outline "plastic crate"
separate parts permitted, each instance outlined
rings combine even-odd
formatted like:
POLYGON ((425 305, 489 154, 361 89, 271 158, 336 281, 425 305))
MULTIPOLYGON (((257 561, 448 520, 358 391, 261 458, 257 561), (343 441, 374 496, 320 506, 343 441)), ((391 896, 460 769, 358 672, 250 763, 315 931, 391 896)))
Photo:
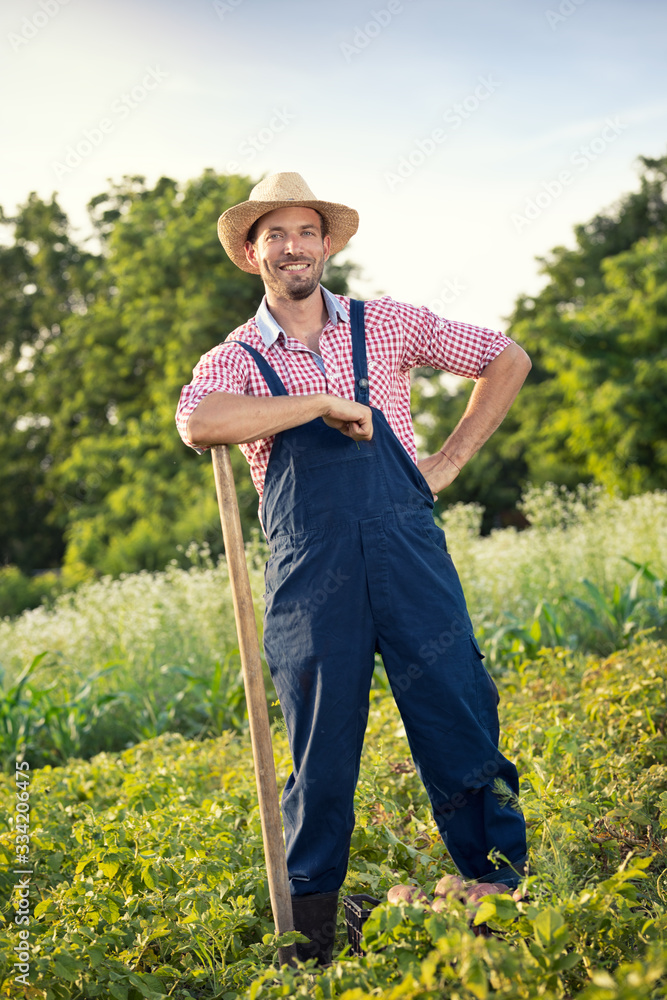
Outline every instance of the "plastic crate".
POLYGON ((357 955, 365 954, 361 948, 361 940, 364 924, 374 907, 380 904, 380 900, 365 894, 359 894, 343 897, 343 903, 348 937, 351 953, 357 955))

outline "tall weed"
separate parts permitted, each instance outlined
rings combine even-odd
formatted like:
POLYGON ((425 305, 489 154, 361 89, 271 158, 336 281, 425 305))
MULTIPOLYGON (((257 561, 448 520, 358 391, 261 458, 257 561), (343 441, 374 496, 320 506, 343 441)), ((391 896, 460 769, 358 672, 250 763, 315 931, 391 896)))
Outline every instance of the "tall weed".
MULTIPOLYGON (((4 688, 0 708, 0 760, 10 769, 21 744, 37 765, 63 763, 69 756, 89 756, 103 750, 119 749, 170 730, 189 736, 210 736, 244 724, 245 706, 237 640, 226 563, 213 564, 206 551, 191 554, 196 561, 188 570, 173 566, 163 573, 141 573, 89 583, 59 598, 52 609, 43 607, 28 611, 15 620, 0 621, 0 679, 4 688)), ((250 546, 248 559, 256 589, 261 578, 261 564, 250 546)))
POLYGON ((610 495, 597 486, 581 486, 574 492, 549 484, 525 492, 521 507, 532 525, 522 532, 509 527, 480 538, 459 504, 444 514, 443 521, 449 549, 459 572, 476 629, 489 652, 488 662, 498 668, 519 662, 522 657, 535 655, 541 647, 557 644, 607 655, 643 629, 663 628, 667 619, 667 596, 662 582, 667 578, 667 492, 654 492, 624 499, 610 495))
MULTIPOLYGON (((0 620, 0 683, 4 729, 0 731, 0 757, 11 766, 21 725, 31 750, 42 762, 58 763, 70 756, 120 748, 169 730, 200 737, 244 724, 245 708, 226 562, 213 563, 208 550, 191 547, 189 569, 173 565, 162 573, 142 573, 88 583, 57 598, 53 607, 37 607, 14 619, 0 620), (22 682, 20 704, 12 693, 29 664, 29 677, 22 682)), ((447 541, 463 583, 475 628, 487 654, 486 664, 496 673, 515 668, 547 646, 605 653, 633 642, 647 629, 663 630, 667 616, 667 493, 657 492, 622 500, 594 487, 582 487, 573 493, 551 486, 527 491, 522 506, 532 525, 522 532, 506 528, 480 538, 481 508, 476 505, 454 505, 443 516, 447 541)), ((262 616, 264 544, 257 533, 246 548, 259 628, 262 616)), ((379 668, 374 683, 382 688, 385 676, 379 668)), ((266 670, 270 701, 273 690, 266 670)))

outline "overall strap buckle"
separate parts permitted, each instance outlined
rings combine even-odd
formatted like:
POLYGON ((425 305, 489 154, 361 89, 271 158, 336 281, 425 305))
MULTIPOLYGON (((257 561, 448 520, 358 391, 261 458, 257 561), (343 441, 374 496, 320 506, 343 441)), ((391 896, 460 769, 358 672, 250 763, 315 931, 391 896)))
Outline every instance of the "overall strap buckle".
POLYGON ((354 375, 355 381, 355 401, 369 406, 369 386, 367 360, 365 332, 364 309, 364 301, 350 299, 350 315, 354 375))

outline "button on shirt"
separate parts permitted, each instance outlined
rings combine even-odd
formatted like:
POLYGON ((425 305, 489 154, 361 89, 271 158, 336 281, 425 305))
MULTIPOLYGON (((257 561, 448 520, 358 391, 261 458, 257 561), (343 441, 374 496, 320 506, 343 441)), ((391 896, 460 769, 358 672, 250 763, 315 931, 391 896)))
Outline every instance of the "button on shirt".
MULTIPOLYGON (((272 395, 250 354, 243 348, 233 346, 235 341, 244 341, 263 355, 276 372, 290 395, 330 394, 354 400, 354 381, 348 297, 334 295, 321 286, 328 317, 319 341, 319 355, 294 338, 289 337, 272 316, 264 298, 255 316, 228 336, 227 340, 202 356, 194 371, 191 383, 183 387, 176 416, 177 427, 184 443, 200 451, 187 437, 187 421, 201 400, 213 392, 266 396, 272 395)), ((416 462, 416 448, 410 409, 410 370, 425 365, 471 379, 477 379, 487 365, 513 341, 498 332, 468 324, 446 320, 426 309, 384 298, 365 302, 365 317, 370 405, 380 410, 412 459, 416 462)), ((261 499, 273 438, 239 445, 250 466, 252 478, 261 499)))

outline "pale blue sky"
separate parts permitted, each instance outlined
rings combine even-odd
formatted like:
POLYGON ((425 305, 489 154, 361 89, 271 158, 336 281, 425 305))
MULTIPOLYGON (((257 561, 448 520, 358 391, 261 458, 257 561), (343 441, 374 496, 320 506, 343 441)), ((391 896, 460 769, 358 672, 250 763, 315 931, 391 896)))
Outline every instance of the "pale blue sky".
POLYGON ((3 159, 0 203, 9 214, 33 189, 46 198, 54 191, 83 236, 87 233, 85 203, 124 174, 144 174, 152 184, 161 174, 187 181, 209 167, 222 171, 233 168, 254 178, 278 170, 299 170, 319 197, 352 205, 361 212, 360 230, 344 253, 364 268, 357 294, 391 293, 395 298, 431 306, 449 317, 501 327, 518 293, 538 290, 536 257, 560 243, 572 244, 572 227, 637 186, 636 157, 667 153, 667 6, 657 0, 468 0, 398 0, 315 2, 294 0, 6 0, 0 11, 3 159), (68 147, 83 149, 79 164, 66 166, 68 147))

